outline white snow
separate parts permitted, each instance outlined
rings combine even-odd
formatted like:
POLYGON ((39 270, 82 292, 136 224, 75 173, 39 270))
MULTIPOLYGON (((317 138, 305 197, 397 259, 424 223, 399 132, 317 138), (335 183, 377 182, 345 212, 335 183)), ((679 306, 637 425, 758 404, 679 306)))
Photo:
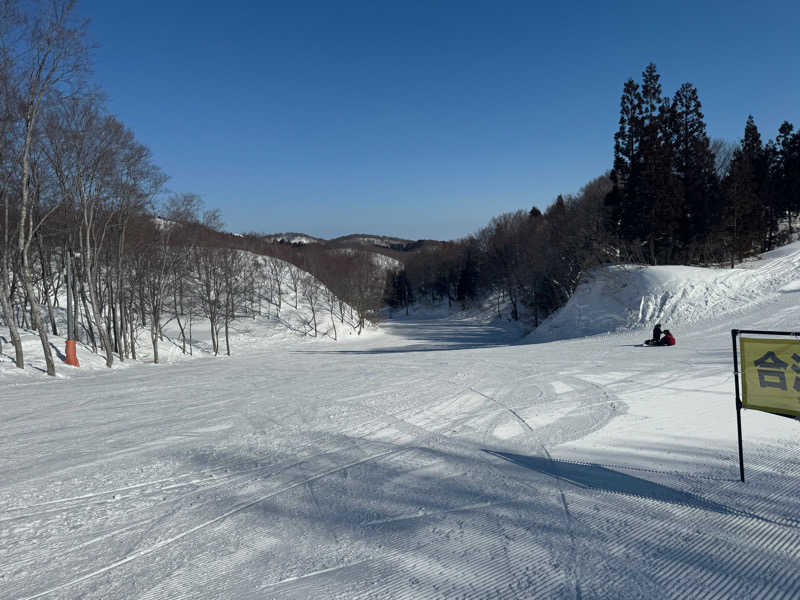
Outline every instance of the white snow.
POLYGON ((164 365, 132 364, 117 369, 59 367, 60 378, 14 369, 7 354, 0 357, 0 598, 790 598, 800 596, 799 424, 754 410, 742 412, 747 483, 739 482, 730 328, 799 329, 800 245, 794 244, 738 269, 650 268, 620 267, 599 271, 565 308, 521 342, 505 323, 467 317, 397 316, 375 332, 338 341, 278 334, 264 322, 249 323, 246 347, 229 358, 201 356, 164 365), (677 335, 673 348, 640 347, 656 320, 677 335))
POLYGON ((372 252, 368 250, 352 248, 340 248, 332 250, 332 252, 353 257, 356 253, 368 253, 372 264, 385 271, 397 271, 402 269, 403 263, 399 260, 377 252, 372 252))
POLYGON ((402 269, 403 263, 397 259, 378 253, 372 253, 372 260, 375 265, 387 271, 391 270, 396 271, 402 269))
POLYGON ((294 233, 283 233, 281 234, 273 234, 262 236, 267 240, 276 243, 283 243, 304 245, 316 243, 320 242, 320 238, 315 238, 304 234, 294 233))
POLYGON ((591 335, 626 329, 654 326, 658 322, 668 329, 674 324, 686 325, 697 323, 724 313, 739 312, 760 304, 776 294, 800 291, 800 252, 796 243, 763 255, 761 260, 747 263, 745 267, 732 269, 664 266, 665 267, 614 266, 596 270, 585 283, 579 286, 570 302, 532 334, 532 341, 546 341, 591 335))

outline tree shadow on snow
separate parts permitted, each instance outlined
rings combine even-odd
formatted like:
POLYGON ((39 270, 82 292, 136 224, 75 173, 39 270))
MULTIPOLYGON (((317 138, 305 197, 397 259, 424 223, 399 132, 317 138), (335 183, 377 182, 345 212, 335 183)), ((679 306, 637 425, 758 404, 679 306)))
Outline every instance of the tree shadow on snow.
MULTIPOLYGON (((679 488, 699 483, 691 478, 682 485, 658 483, 597 464, 583 464, 518 453, 477 448, 474 444, 407 427, 417 437, 402 444, 358 434, 288 422, 280 414, 256 421, 252 431, 245 428, 233 437, 200 439, 168 460, 183 477, 151 492, 148 484, 130 507, 141 518, 138 501, 154 501, 134 538, 142 560, 124 559, 133 566, 144 565, 151 597, 166 597, 179 585, 187 595, 238 598, 470 597, 475 598, 576 597, 576 589, 584 597, 712 597, 722 589, 746 589, 753 596, 768 584, 750 574, 767 570, 778 587, 774 596, 798 597, 797 558, 788 552, 798 541, 797 529, 743 512, 738 506, 757 512, 782 507, 791 515, 798 511, 795 474, 800 473, 800 459, 792 455, 780 459, 782 477, 767 469, 747 488, 718 482, 694 487, 725 498, 715 502, 679 488), (174 547, 170 560, 162 560, 161 547, 174 547)), ((107 582, 105 597, 130 597, 130 575, 107 582)), ((701 448, 685 449, 688 455, 699 456, 701 448)), ((403 427, 393 419, 386 426, 403 427)))
POLYGON ((515 454, 484 449, 483 451, 525 468, 566 481, 578 487, 595 489, 656 500, 662 502, 700 508, 722 514, 739 514, 739 512, 717 503, 677 489, 595 464, 584 464, 535 456, 515 454))
POLYGON ((56 345, 51 342, 50 345, 53 350, 56 354, 59 360, 64 361, 66 360, 66 355, 62 352, 60 350, 56 345))
POLYGON ((346 350, 312 351, 311 352, 366 355, 419 352, 432 352, 476 349, 516 345, 526 343, 519 337, 519 333, 508 330, 496 325, 464 322, 443 321, 393 323, 390 329, 392 333, 411 342, 411 344, 361 350, 346 350))

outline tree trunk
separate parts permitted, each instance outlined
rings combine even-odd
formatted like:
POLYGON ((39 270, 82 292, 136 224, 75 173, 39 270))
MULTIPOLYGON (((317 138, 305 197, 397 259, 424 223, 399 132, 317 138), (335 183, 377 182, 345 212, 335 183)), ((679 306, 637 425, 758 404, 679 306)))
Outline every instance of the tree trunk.
POLYGON ((124 358, 128 356, 129 349, 128 345, 128 341, 125 300, 125 296, 121 286, 119 289, 119 324, 122 341, 122 348, 120 354, 120 360, 124 362, 124 358))
POLYGON ((118 339, 117 343, 120 361, 124 361, 127 350, 127 339, 125 323, 124 308, 123 265, 123 256, 127 224, 127 220, 124 210, 120 219, 120 234, 118 246, 116 272, 116 279, 117 301, 119 308, 119 323, 117 324, 115 314, 115 335, 118 339))
POLYGON ((158 341, 158 327, 155 315, 151 324, 151 340, 153 348, 153 360, 154 364, 159 364, 158 341))
POLYGON ((128 319, 128 322, 130 330, 130 346, 131 356, 132 360, 136 360, 135 335, 135 320, 131 314, 128 319))
POLYGON ((182 353, 186 355, 186 346, 185 323, 181 318, 183 315, 183 281, 181 277, 178 287, 177 293, 173 293, 173 306, 182 341, 182 353))
POLYGON ((218 353, 218 341, 217 332, 216 319, 210 317, 209 319, 211 328, 212 346, 215 357, 218 353))
POLYGON ((73 310, 73 334, 78 341, 80 338, 78 331, 78 322, 82 323, 80 308, 80 305, 78 301, 79 295, 79 290, 77 278, 74 275, 75 271, 73 269, 72 286, 73 310))
POLYGON ((43 245, 41 241, 41 237, 38 234, 36 237, 42 271, 42 284, 43 292, 46 302, 52 331, 53 335, 58 336, 58 332, 51 295, 51 288, 48 281, 52 278, 51 270, 45 256, 43 245))
POLYGON ((24 361, 23 350, 19 333, 9 298, 7 294, 8 288, 8 283, 4 271, 0 276, 2 279, 2 289, 0 289, 0 302, 9 330, 11 342, 15 350, 15 364, 17 368, 24 369, 24 361))
POLYGON ((145 296, 144 283, 140 281, 139 290, 139 303, 141 324, 142 328, 146 326, 146 307, 145 296))
POLYGON ((22 277, 22 282, 29 299, 30 305, 30 312, 33 327, 38 331, 43 350, 47 373, 50 376, 55 376, 55 366, 48 338, 47 330, 43 321, 39 304, 35 299, 27 256, 23 255, 23 264, 21 265, 22 277))
POLYGON ((97 353, 98 346, 93 324, 90 316, 91 312, 89 308, 89 300, 84 280, 82 278, 80 285, 80 295, 84 310, 83 311, 83 315, 85 318, 85 324, 84 326, 87 332, 94 353, 97 353))
POLYGON ((122 352, 117 311, 117 299, 114 293, 118 294, 118 290, 116 290, 113 281, 113 276, 108 278, 109 294, 109 303, 111 332, 113 335, 113 347, 122 360, 122 352))
POLYGON ((55 377, 55 367, 46 329, 44 325, 39 304, 35 299, 29 261, 30 244, 34 234, 33 222, 34 218, 30 186, 31 167, 30 162, 30 150, 32 143, 32 132, 36 114, 36 107, 33 103, 29 105, 25 120, 26 130, 25 144, 23 152, 22 197, 19 224, 18 248, 20 253, 20 274, 25 292, 29 299, 31 319, 33 327, 38 330, 46 364, 47 374, 55 377))
POLYGON ((9 330, 11 341, 15 349, 15 364, 17 368, 24 369, 24 359, 22 345, 13 310, 13 303, 12 290, 9 284, 8 273, 9 275, 9 264, 8 259, 10 246, 9 241, 9 195, 3 192, 4 216, 3 241, 2 257, 0 255, 0 308, 2 308, 9 330))
POLYGON ((226 316, 224 322, 225 337, 226 345, 226 351, 227 357, 231 355, 230 349, 229 336, 229 319, 227 315, 226 316))
POLYGON ((86 269, 86 274, 88 278, 88 283, 89 297, 92 310, 90 314, 90 322, 93 321, 96 327, 100 340, 101 345, 106 353, 106 366, 110 368, 113 364, 113 351, 112 347, 102 323, 102 313, 97 294, 93 281, 92 272, 88 265, 86 269))

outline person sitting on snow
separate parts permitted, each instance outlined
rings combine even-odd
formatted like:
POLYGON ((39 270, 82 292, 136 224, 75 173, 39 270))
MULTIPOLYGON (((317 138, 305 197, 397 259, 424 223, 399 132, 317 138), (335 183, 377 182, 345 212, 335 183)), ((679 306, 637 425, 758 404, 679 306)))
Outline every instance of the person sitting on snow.
POLYGON ((662 333, 661 324, 657 323, 654 327, 652 337, 650 341, 653 344, 657 344, 660 342, 662 333))
POLYGON ((658 341, 656 345, 663 346, 674 346, 676 342, 674 337, 669 330, 664 330, 664 334, 662 338, 658 341))

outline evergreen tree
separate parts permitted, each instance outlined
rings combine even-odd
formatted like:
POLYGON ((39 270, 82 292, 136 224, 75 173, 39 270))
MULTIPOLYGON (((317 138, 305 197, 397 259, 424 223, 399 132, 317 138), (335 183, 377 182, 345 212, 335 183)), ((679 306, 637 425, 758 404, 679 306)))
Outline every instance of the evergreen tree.
POLYGON ((619 129, 614 136, 614 165, 611 175, 613 187, 606 199, 609 227, 622 240, 627 241, 635 237, 636 216, 638 212, 636 195, 628 190, 635 187, 635 175, 640 171, 639 160, 639 148, 641 140, 641 113, 642 99, 638 83, 629 78, 624 85, 620 103, 619 129))
POLYGON ((777 152, 775 168, 772 177, 776 184, 776 204, 781 215, 788 219, 790 234, 792 230, 792 218, 800 212, 800 131, 794 132, 794 126, 785 120, 779 129, 779 134, 776 139, 777 152))
POLYGON ((674 149, 674 171, 677 177, 681 196, 679 207, 678 230, 679 242, 685 251, 682 256, 684 260, 693 258, 691 248, 697 248, 703 245, 712 230, 713 222, 719 208, 719 184, 715 168, 715 158, 712 152, 697 90, 691 83, 684 83, 673 97, 671 111, 672 144, 674 149))
POLYGON ((670 260, 674 244, 673 233, 679 211, 676 206, 678 195, 672 170, 673 152, 669 125, 671 114, 669 100, 662 96, 662 88, 655 64, 649 63, 643 72, 641 86, 632 80, 626 81, 621 99, 619 129, 615 135, 615 161, 611 178, 614 186, 605 201, 608 220, 622 242, 627 242, 635 259, 656 263, 670 260))
POLYGON ((620 186, 624 188, 627 184, 635 167, 635 163, 637 159, 641 134, 641 119, 640 108, 642 104, 642 97, 637 83, 632 78, 625 82, 620 102, 620 111, 619 128, 614 137, 614 173, 620 186))
POLYGON ((636 217, 636 239, 646 242, 646 260, 652 264, 670 261, 674 244, 673 233, 675 229, 678 212, 676 205, 677 194, 672 171, 673 152, 669 127, 671 113, 668 99, 662 96, 662 88, 655 64, 649 63, 642 75, 643 79, 639 115, 641 127, 641 137, 636 164, 638 168, 632 173, 631 183, 625 193, 629 201, 635 197, 638 210, 636 217))
POLYGON ((732 159, 728 175, 725 181, 725 208, 724 212, 725 240, 732 266, 736 260, 741 260, 754 249, 754 244, 760 240, 762 227, 761 206, 762 170, 765 165, 765 156, 761 138, 752 116, 748 116, 745 128, 744 136, 732 159))
POLYGON ((742 151, 750 172, 752 191, 755 199, 755 203, 750 212, 749 216, 754 242, 758 242, 762 251, 770 249, 768 239, 772 214, 772 199, 769 194, 769 170, 770 154, 763 144, 760 134, 752 116, 749 115, 746 123, 744 137, 742 141, 742 151))

